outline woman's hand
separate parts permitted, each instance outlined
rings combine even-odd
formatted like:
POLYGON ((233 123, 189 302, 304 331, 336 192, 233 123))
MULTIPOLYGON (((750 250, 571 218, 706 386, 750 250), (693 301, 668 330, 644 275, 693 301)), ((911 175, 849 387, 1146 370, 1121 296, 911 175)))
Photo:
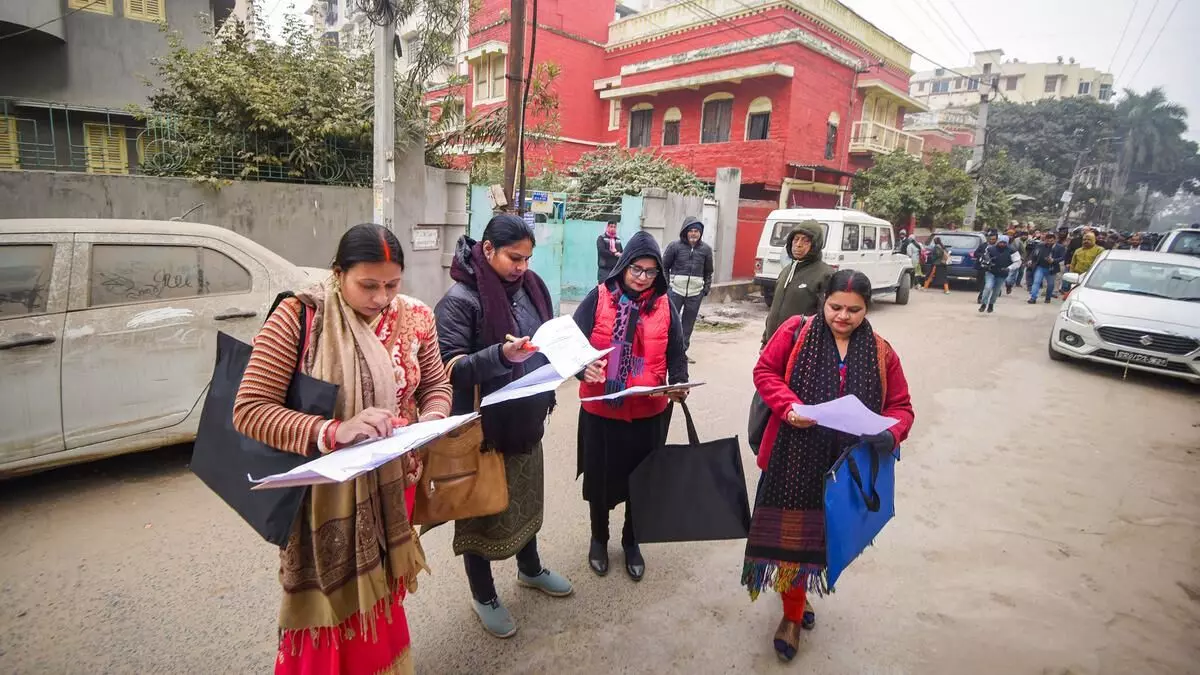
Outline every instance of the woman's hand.
POLYGON ((359 442, 378 438, 390 435, 394 427, 393 420, 396 419, 390 411, 378 408, 367 408, 348 420, 341 422, 337 427, 334 438, 337 447, 341 447, 359 442))
POLYGON ((797 428, 804 429, 810 428, 817 423, 813 420, 802 416, 798 414, 793 410, 790 410, 784 420, 790 425, 797 428))
POLYGON ((502 354, 507 361, 512 364, 518 364, 523 362, 530 358, 538 350, 529 343, 531 338, 527 337, 522 337, 510 341, 506 341, 501 347, 502 354))
POLYGON ((664 393, 672 402, 681 403, 685 402, 688 397, 690 389, 679 389, 675 390, 671 390, 664 393))
POLYGON ((418 483, 423 472, 423 460, 420 452, 409 452, 401 456, 401 465, 403 469, 405 481, 407 485, 413 485, 418 483))
POLYGON ((606 378, 607 359, 600 359, 590 364, 585 368, 584 375, 584 382, 591 384, 600 384, 605 382, 606 378))

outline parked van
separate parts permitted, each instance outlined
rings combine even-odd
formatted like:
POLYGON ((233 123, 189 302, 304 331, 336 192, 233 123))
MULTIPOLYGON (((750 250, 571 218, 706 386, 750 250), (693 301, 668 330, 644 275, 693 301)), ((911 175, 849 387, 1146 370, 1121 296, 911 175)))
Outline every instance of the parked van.
POLYGON ((836 269, 849 268, 863 272, 870 278, 874 295, 896 294, 896 304, 907 304, 914 271, 911 259, 894 251, 895 245, 891 223, 860 211, 840 209, 780 209, 770 213, 763 227, 756 252, 755 281, 762 287, 768 302, 772 299, 777 278, 784 264, 789 261, 784 248, 788 234, 796 224, 808 220, 820 221, 825 237, 822 258, 825 263, 836 269))

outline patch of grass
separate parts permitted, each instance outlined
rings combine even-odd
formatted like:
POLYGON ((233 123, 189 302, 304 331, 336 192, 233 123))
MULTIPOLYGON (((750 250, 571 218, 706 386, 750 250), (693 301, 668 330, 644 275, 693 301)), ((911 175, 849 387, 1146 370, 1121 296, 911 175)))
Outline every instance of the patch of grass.
POLYGON ((741 324, 729 324, 725 323, 715 324, 699 321, 695 325, 694 330, 710 333, 725 333, 736 332, 741 328, 741 324))

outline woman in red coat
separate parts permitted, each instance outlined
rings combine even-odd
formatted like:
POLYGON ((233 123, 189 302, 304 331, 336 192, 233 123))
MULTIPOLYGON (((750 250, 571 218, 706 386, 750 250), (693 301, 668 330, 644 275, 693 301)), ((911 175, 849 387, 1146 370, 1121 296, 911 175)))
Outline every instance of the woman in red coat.
POLYGON ((906 439, 914 420, 908 387, 898 356, 887 341, 875 333, 866 317, 870 304, 871 284, 863 273, 843 269, 833 276, 820 313, 812 317, 793 317, 782 324, 765 347, 753 372, 757 391, 772 413, 764 434, 757 461, 762 470, 748 542, 742 580, 753 600, 763 589, 777 590, 783 597, 784 616, 773 638, 778 658, 788 662, 796 655, 800 628, 812 630, 816 617, 807 606, 806 590, 824 593, 825 545, 823 502, 824 476, 844 449, 863 440, 879 452, 891 452, 906 439), (817 425, 793 411, 793 404, 820 404, 852 393, 872 411, 899 420, 892 428, 877 435, 859 438, 817 425))

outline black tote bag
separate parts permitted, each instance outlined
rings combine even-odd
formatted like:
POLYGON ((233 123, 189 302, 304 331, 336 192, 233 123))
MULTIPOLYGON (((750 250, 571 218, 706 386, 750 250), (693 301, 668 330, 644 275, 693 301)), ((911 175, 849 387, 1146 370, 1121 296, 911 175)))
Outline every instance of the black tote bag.
POLYGON ((737 438, 733 437, 704 443, 699 442, 693 419, 686 404, 681 404, 686 421, 689 445, 667 445, 649 455, 630 475, 629 494, 635 535, 639 543, 652 543, 740 539, 748 536, 751 516, 744 472, 737 438))
MULTIPOLYGON (((309 487, 298 487, 252 491, 248 475, 256 478, 287 471, 314 458, 275 449, 242 435, 234 429, 232 417, 234 402, 253 348, 231 336, 218 332, 216 363, 199 424, 190 469, 196 475, 267 541, 281 547, 285 545, 309 487)), ((333 416, 338 386, 294 371, 284 404, 288 409, 329 418, 333 416)), ((301 335, 298 356, 302 355, 308 331, 305 306, 301 305, 301 335)), ((276 299, 274 307, 291 294, 284 293, 276 299)))

